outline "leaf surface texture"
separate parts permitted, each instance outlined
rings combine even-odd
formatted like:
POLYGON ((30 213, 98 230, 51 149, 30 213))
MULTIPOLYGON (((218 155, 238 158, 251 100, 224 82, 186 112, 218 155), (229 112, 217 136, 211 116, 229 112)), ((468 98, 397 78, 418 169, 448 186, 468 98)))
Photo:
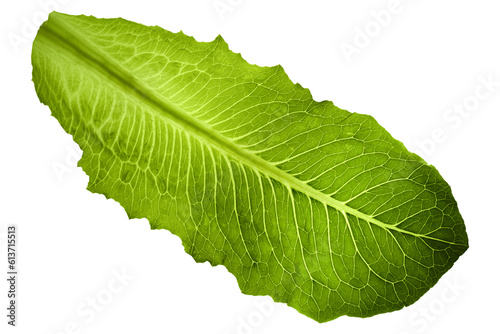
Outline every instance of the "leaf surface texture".
POLYGON ((53 13, 40 29, 33 45, 33 79, 38 96, 85 153, 78 163, 89 176, 88 190, 114 199, 122 205, 130 218, 147 218, 153 229, 166 229, 180 237, 186 251, 198 262, 208 261, 213 265, 223 264, 236 278, 243 293, 255 295, 270 295, 275 301, 284 302, 317 321, 323 322, 345 315, 363 317, 399 309, 414 302, 436 283, 468 247, 465 227, 449 186, 435 168, 407 150, 370 116, 347 112, 326 101, 314 102, 309 91, 291 82, 281 66, 261 67, 250 64, 231 51, 220 36, 210 43, 196 42, 192 37, 119 19, 101 19, 53 13))

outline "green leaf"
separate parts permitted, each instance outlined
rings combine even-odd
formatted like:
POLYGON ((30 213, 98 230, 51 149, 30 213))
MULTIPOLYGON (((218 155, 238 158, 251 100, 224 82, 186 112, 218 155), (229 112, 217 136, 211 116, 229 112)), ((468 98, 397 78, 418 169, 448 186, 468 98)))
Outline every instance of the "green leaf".
POLYGON ((468 247, 465 227, 449 186, 435 169, 394 139, 372 117, 339 109, 329 101, 315 102, 308 90, 290 81, 281 66, 263 67, 249 64, 231 50, 220 36, 210 43, 197 42, 192 37, 119 19, 99 19, 53 12, 40 29, 33 45, 33 79, 38 96, 84 151, 79 164, 89 176, 88 190, 114 199, 122 205, 130 218, 147 218, 153 229, 166 229, 179 236, 186 250, 198 262, 208 261, 213 265, 223 264, 236 277, 243 294, 270 295, 275 301, 284 302, 320 323, 343 315, 365 317, 400 309, 413 303, 438 281, 468 247))

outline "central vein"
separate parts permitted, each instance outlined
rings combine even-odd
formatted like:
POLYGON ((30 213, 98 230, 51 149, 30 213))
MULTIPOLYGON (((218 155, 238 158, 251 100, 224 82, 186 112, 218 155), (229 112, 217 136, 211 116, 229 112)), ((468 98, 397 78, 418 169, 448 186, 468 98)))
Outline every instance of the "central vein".
POLYGON ((392 225, 384 223, 373 217, 351 207, 321 192, 258 156, 244 149, 212 129, 209 125, 193 117, 158 94, 148 88, 114 61, 101 52, 87 40, 69 26, 58 16, 54 16, 41 27, 40 33, 44 35, 78 57, 83 59, 121 87, 140 102, 144 103, 157 112, 172 121, 179 127, 239 162, 243 163, 257 171, 270 177, 297 191, 301 192, 331 207, 386 229, 412 235, 417 237, 437 240, 450 243, 446 241, 404 230, 392 225))

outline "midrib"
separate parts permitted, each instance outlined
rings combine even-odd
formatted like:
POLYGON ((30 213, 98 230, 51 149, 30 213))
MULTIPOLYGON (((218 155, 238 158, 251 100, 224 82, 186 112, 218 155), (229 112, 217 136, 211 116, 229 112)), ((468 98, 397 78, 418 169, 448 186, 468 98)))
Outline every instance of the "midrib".
POLYGON ((451 242, 404 230, 392 225, 384 223, 373 217, 351 207, 323 193, 271 164, 267 161, 249 152, 210 128, 207 124, 191 116, 176 105, 171 103, 146 87, 123 69, 115 62, 102 53, 78 33, 60 19, 63 14, 52 14, 49 20, 45 22, 38 33, 48 32, 48 37, 53 37, 66 46, 67 50, 76 54, 75 56, 80 58, 82 54, 86 56, 86 62, 95 67, 126 90, 139 101, 147 104, 152 108, 171 120, 181 128, 236 160, 290 187, 334 208, 383 228, 411 235, 416 237, 430 239, 452 244, 451 242))

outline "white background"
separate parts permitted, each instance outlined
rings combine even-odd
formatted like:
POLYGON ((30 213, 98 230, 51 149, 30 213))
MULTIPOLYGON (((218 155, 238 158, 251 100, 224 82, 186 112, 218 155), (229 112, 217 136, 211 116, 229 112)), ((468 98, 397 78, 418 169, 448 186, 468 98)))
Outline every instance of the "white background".
POLYGON ((146 220, 129 220, 119 204, 86 190, 88 177, 75 165, 81 152, 37 98, 31 80, 30 52, 35 30, 47 16, 46 0, 3 1, 0 13, 1 36, 0 207, 0 267, 6 272, 5 232, 7 223, 19 224, 19 302, 18 328, 6 327, 7 288, 3 273, 0 285, 0 333, 260 333, 469 333, 482 330, 497 334, 500 295, 498 271, 500 219, 498 164, 500 86, 494 87, 489 95, 480 78, 500 82, 500 3, 492 0, 457 1, 401 0, 397 11, 386 26, 378 25, 371 13, 391 7, 389 0, 327 1, 199 0, 157 1, 53 0, 51 7, 66 13, 125 18, 148 25, 157 25, 172 31, 183 31, 201 41, 209 41, 221 34, 232 49, 251 63, 268 66, 282 64, 292 80, 310 89, 316 100, 332 100, 337 106, 354 112, 371 114, 396 138, 435 166, 451 185, 467 227, 471 247, 437 285, 415 304, 400 311, 364 319, 344 317, 321 325, 285 305, 275 303, 271 314, 259 310, 255 303, 268 303, 272 298, 241 295, 234 277, 223 267, 197 263, 184 252, 179 238, 166 231, 151 231, 146 220), (465 102, 472 111, 466 117, 447 110, 465 102), (132 277, 125 285, 113 281, 114 274, 123 270, 132 277), (92 311, 88 303, 94 297, 105 304, 100 312, 92 311), (357 53, 347 58, 340 47, 348 44, 357 47, 357 53), (358 31, 369 27, 371 36, 362 46, 358 31), (228 6, 222 14, 213 5, 228 6), (480 100, 475 97, 476 89, 482 94, 480 100))

